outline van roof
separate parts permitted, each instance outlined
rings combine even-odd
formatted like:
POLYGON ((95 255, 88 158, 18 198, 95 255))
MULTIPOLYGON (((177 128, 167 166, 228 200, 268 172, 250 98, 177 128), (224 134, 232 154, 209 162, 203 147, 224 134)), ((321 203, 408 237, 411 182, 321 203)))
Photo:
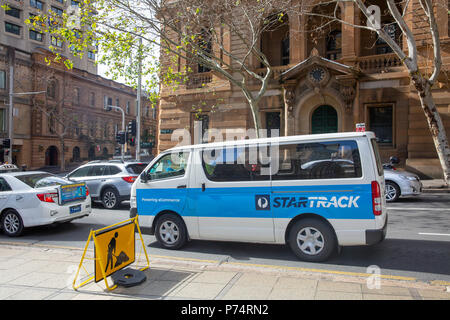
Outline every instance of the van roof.
POLYGON ((187 149, 210 148, 214 148, 221 147, 246 145, 250 144, 254 144, 281 143, 296 141, 311 141, 329 139, 345 139, 349 138, 362 137, 366 136, 370 138, 375 138, 375 133, 368 131, 363 132, 342 132, 336 133, 318 134, 302 135, 288 136, 284 136, 269 138, 249 139, 235 140, 229 141, 208 143, 191 145, 185 145, 174 147, 164 151, 164 152, 173 151, 179 151, 187 149))

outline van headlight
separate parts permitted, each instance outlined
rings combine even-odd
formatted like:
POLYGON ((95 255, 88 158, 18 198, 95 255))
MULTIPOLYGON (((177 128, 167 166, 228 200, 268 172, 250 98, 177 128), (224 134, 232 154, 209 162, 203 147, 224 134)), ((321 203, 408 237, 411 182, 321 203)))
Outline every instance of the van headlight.
POLYGON ((135 196, 131 196, 130 199, 130 207, 135 208, 137 207, 136 198, 135 196))

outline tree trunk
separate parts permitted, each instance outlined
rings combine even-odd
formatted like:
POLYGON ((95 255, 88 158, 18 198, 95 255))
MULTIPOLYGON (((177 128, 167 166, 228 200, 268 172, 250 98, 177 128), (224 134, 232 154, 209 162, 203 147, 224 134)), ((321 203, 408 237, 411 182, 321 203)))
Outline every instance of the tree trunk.
POLYGON ((255 101, 251 99, 248 99, 248 101, 253 120, 256 138, 260 138, 260 131, 258 130, 262 129, 261 119, 259 113, 258 103, 255 101))
POLYGON ((438 156, 443 172, 444 180, 448 187, 450 183, 450 150, 446 133, 446 131, 441 118, 436 108, 429 83, 425 80, 413 79, 413 81, 419 94, 420 103, 426 117, 429 128, 438 156))

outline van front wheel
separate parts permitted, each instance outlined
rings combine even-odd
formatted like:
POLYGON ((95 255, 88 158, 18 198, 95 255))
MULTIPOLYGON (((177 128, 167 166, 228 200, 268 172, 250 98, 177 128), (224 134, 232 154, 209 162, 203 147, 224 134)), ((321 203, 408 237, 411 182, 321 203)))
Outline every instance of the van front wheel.
POLYGON ((312 262, 319 262, 327 260, 334 252, 337 247, 337 243, 335 235, 331 227, 322 221, 315 219, 307 218, 309 219, 303 219, 296 222, 290 231, 289 236, 289 244, 293 252, 302 260, 312 262))
POLYGON ((176 215, 172 214, 164 214, 159 218, 157 222, 155 236, 158 241, 164 248, 169 249, 179 249, 186 243, 187 239, 187 233, 186 228, 182 219, 176 215))

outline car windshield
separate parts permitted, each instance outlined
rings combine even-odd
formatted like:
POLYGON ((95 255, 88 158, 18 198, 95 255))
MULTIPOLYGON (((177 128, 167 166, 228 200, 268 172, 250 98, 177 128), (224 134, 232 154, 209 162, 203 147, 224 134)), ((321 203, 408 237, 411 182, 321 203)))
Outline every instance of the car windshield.
POLYGON ((138 175, 146 168, 147 164, 148 163, 137 163, 128 165, 127 166, 126 168, 129 173, 138 175))
POLYGON ((16 176, 16 178, 33 188, 37 188, 51 186, 55 186, 69 184, 69 182, 63 179, 48 173, 39 173, 35 174, 29 174, 16 176))

